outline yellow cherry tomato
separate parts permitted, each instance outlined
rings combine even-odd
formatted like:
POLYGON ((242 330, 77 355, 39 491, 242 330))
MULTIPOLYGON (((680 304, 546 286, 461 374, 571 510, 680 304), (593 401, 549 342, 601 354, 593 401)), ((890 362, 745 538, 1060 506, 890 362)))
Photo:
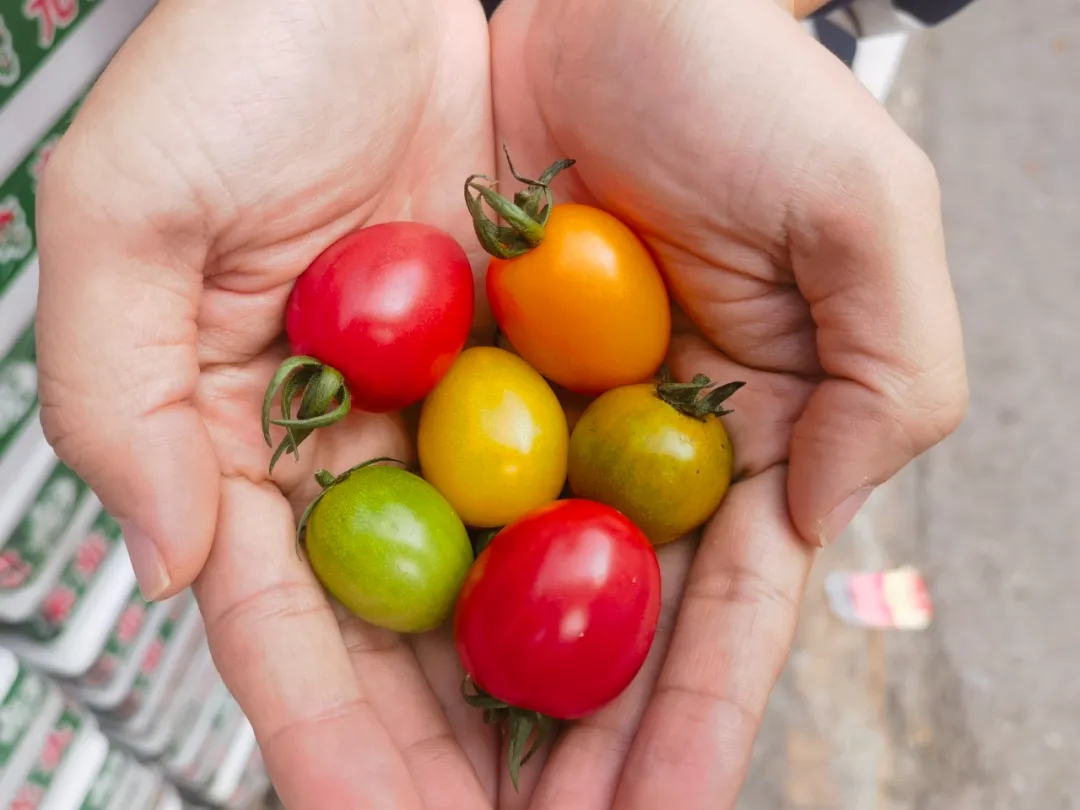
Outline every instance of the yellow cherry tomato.
POLYGON ((520 357, 497 347, 478 347, 465 350, 423 404, 419 421, 418 455, 423 475, 447 499, 467 526, 491 528, 505 525, 534 508, 557 498, 565 483, 569 431, 562 407, 548 383, 520 357))
POLYGON ((733 465, 733 448, 720 416, 727 413, 720 404, 743 383, 734 383, 713 389, 710 381, 701 374, 689 383, 639 384, 612 389, 592 402, 576 424, 569 445, 568 475, 570 487, 576 496, 602 502, 621 511, 641 528, 654 545, 662 545, 680 537, 704 523, 717 510, 729 488, 733 465))

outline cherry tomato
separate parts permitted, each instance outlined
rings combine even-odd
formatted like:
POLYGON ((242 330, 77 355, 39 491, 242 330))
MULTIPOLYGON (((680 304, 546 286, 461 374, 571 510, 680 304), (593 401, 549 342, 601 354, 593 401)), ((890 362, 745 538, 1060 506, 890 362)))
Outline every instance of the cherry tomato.
POLYGON ((465 350, 422 406, 418 434, 418 454, 423 476, 445 496, 466 524, 480 529, 505 525, 531 509, 557 498, 565 483, 568 428, 562 408, 547 382, 520 357, 495 347, 476 347, 465 350))
POLYGON ((622 387, 606 392, 588 406, 574 427, 569 446, 568 479, 573 494, 605 503, 627 515, 658 546, 676 539, 704 523, 717 509, 728 491, 733 467, 733 448, 720 416, 727 412, 721 405, 742 383, 715 388, 702 374, 689 383, 663 382, 622 387))
POLYGON ((469 535, 449 504, 431 485, 404 469, 368 463, 336 478, 320 471, 320 481, 326 488, 305 516, 306 532, 304 543, 311 567, 326 589, 351 612, 373 625, 399 632, 419 633, 439 626, 449 615, 473 558, 469 535))
POLYGON ((293 450, 314 429, 342 418, 352 405, 367 412, 390 412, 419 401, 439 382, 465 345, 474 315, 474 281, 466 252, 449 234, 429 225, 411 222, 392 222, 368 227, 341 238, 317 257, 295 283, 287 305, 286 328, 293 356, 281 366, 268 388, 263 411, 263 432, 270 445, 269 424, 283 425, 289 430, 270 467, 285 450, 293 450), (282 419, 270 420, 271 403, 277 390, 282 391, 282 419), (302 398, 295 420, 290 407, 294 398, 302 398))
POLYGON ((631 682, 646 659, 656 631, 661 595, 660 571, 655 552, 642 532, 627 518, 611 508, 588 500, 572 499, 553 502, 527 514, 498 533, 470 568, 459 597, 454 620, 455 644, 465 671, 479 688, 505 705, 560 719, 577 719, 591 714, 618 696, 631 682))
POLYGON ((597 208, 579 204, 541 205, 551 197, 545 184, 572 161, 561 161, 516 197, 513 204, 470 177, 466 190, 478 194, 512 225, 496 229, 481 208, 478 196, 466 195, 481 243, 492 255, 485 285, 496 321, 517 352, 547 378, 572 391, 594 395, 618 386, 647 381, 662 363, 670 341, 671 317, 668 293, 658 267, 642 241, 622 221, 597 208))

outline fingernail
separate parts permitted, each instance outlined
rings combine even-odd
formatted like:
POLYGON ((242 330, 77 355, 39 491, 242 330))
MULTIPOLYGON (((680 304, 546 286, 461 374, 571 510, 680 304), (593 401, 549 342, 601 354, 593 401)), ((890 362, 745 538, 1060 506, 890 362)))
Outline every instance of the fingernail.
POLYGON ((823 547, 831 544, 837 540, 850 523, 874 490, 875 486, 865 486, 858 489, 846 498, 825 517, 821 524, 819 535, 819 539, 823 547))
POLYGON ((147 601, 153 601, 162 595, 170 586, 170 579, 164 561, 151 537, 129 521, 120 521, 121 528, 140 591, 147 601))

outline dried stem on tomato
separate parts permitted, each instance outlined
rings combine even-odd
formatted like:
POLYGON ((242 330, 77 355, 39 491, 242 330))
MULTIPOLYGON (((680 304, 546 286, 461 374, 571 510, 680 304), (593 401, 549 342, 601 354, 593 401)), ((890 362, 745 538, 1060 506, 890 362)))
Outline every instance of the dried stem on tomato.
POLYGON ((553 204, 553 199, 550 184, 560 172, 574 165, 574 160, 566 159, 555 162, 535 181, 517 173, 504 144, 504 151, 512 176, 527 187, 515 193, 512 201, 498 194, 494 189, 496 182, 485 175, 471 175, 465 182, 465 201, 473 220, 475 232, 481 244, 489 254, 502 259, 510 259, 520 256, 539 245, 544 237, 544 232, 553 204), (500 226, 484 212, 483 201, 507 224, 500 226))
POLYGON ((696 374, 690 382, 680 383, 673 380, 666 366, 661 369, 661 381, 656 387, 657 396, 663 401, 680 412, 695 419, 702 420, 709 416, 723 416, 733 412, 724 408, 723 403, 746 384, 742 381, 732 382, 719 386, 703 374, 696 374))
POLYGON ((487 529, 475 531, 472 536, 473 547, 475 556, 479 556, 482 551, 492 542, 502 527, 487 529))
POLYGON ((485 692, 467 675, 462 684, 462 695, 469 705, 482 709, 484 722, 490 724, 505 724, 509 741, 508 750, 508 761, 509 771, 515 791, 519 789, 520 770, 539 749, 551 733, 555 723, 555 719, 541 713, 510 706, 485 692))
POLYGON ((273 443, 270 433, 270 424, 286 428, 286 436, 275 450, 270 462, 270 473, 283 453, 290 452, 298 459, 298 447, 315 429, 333 424, 346 416, 351 406, 351 397, 342 374, 312 357, 294 355, 281 364, 268 385, 262 408, 262 428, 265 441, 273 448, 273 443), (272 419, 271 414, 274 397, 281 391, 281 419, 272 419), (299 395, 301 403, 294 419, 292 410, 293 402, 299 395))

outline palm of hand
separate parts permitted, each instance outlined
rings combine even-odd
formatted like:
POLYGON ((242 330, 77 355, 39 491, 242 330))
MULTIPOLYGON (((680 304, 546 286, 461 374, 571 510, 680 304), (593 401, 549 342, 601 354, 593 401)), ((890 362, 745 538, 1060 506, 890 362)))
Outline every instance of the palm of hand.
POLYGON ((725 419, 736 449, 736 483, 699 547, 689 538, 659 550, 664 577, 664 616, 649 662, 629 690, 616 702, 563 735, 543 767, 523 774, 533 809, 580 808, 728 807, 738 792, 763 704, 787 652, 811 553, 788 519, 785 492, 787 457, 792 425, 805 404, 810 385, 782 372, 813 372, 817 365, 809 309, 778 260, 783 199, 753 199, 766 156, 753 150, 769 144, 749 131, 725 142, 722 131, 738 124, 739 110, 716 113, 702 87, 690 86, 698 60, 677 47, 679 34, 667 36, 659 18, 619 13, 616 3, 566 2, 508 4, 492 24, 496 133, 526 175, 567 156, 580 162, 556 191, 557 197, 606 207, 636 228, 659 259, 674 296, 690 318, 678 317, 669 363, 682 379, 702 371, 721 384, 737 378, 749 383, 731 402, 735 412, 725 419), (713 151, 731 152, 720 171, 713 151), (726 349, 725 357, 702 338, 726 349))
MULTIPOLYGON (((346 618, 339 625, 309 572, 293 553, 292 517, 315 494, 314 470, 340 471, 368 457, 412 452, 402 419, 357 414, 306 441, 298 465, 284 458, 271 482, 258 417, 265 384, 287 350, 279 338, 290 283, 318 252, 351 228, 404 217, 443 226, 466 245, 476 245, 460 193, 467 174, 495 171, 485 23, 473 0, 395 5, 324 0, 302 4, 188 2, 162 5, 118 58, 50 165, 42 195, 42 270, 40 353, 45 426, 62 457, 87 477, 109 507, 158 541, 175 589, 194 578, 216 661, 255 726, 277 786, 289 807, 566 808, 656 808, 678 796, 678 807, 730 806, 741 782, 760 713, 788 648, 812 551, 798 534, 817 540, 838 484, 799 455, 799 424, 829 406, 830 384, 811 385, 822 372, 815 347, 829 334, 806 301, 796 239, 806 204, 794 187, 815 183, 811 145, 829 141, 826 120, 816 130, 785 60, 849 81, 765 0, 725 12, 725 30, 707 32, 706 4, 509 0, 492 25, 497 133, 526 174, 565 156, 582 161, 558 195, 607 207, 639 230, 655 252, 685 312, 670 358, 676 374, 747 380, 728 419, 740 478, 697 550, 686 540, 661 550, 666 606, 656 645, 638 680, 613 705, 575 727, 524 769, 520 794, 509 786, 494 735, 459 698, 460 669, 446 633, 403 640, 346 618), (99 395, 90 369, 112 368, 117 358, 132 359, 116 372, 124 407, 99 395), (108 207, 90 207, 103 177, 111 184, 108 207), (73 361, 71 351, 87 333, 104 336, 73 361), (708 72, 748 65, 758 70, 735 77, 708 72), (89 296, 116 302, 110 310, 82 306, 89 296), (128 323, 125 306, 149 315, 128 323)), ((870 104, 857 113, 880 122, 870 104)))
MULTIPOLYGON (((404 2, 392 12, 380 3, 271 4, 254 2, 161 6, 135 35, 93 92, 49 171, 68 187, 42 190, 43 211, 71 199, 71 178, 81 179, 105 157, 124 161, 119 178, 110 164, 110 205, 80 221, 46 214, 43 241, 42 388, 46 428, 63 458, 83 471, 96 448, 76 426, 84 420, 125 422, 134 481, 87 474, 109 507, 156 538, 176 588, 193 579, 218 667, 252 720, 279 790, 290 807, 352 807, 373 797, 397 807, 481 808, 489 803, 461 746, 473 756, 483 777, 495 772, 493 732, 459 700, 460 669, 446 633, 404 640, 349 618, 338 619, 311 574, 294 553, 293 518, 318 492, 312 474, 321 467, 338 472, 375 455, 408 458, 413 450, 403 419, 396 415, 355 414, 304 442, 299 463, 284 458, 270 481, 259 413, 262 391, 288 349, 279 336, 292 280, 323 248, 352 229, 382 221, 413 219, 442 226, 465 245, 475 245, 460 186, 468 173, 493 170, 485 20, 470 0, 448 4, 435 14, 423 3, 404 2), (132 298, 132 279, 65 274, 65 284, 47 284, 49 269, 76 266, 72 244, 105 242, 137 261, 147 278, 137 305, 145 319, 117 339, 139 347, 138 360, 122 370, 124 388, 137 391, 138 414, 118 414, 71 365, 70 353, 49 350, 81 335, 126 332, 81 303, 90 292, 132 298), (118 246, 115 239, 144 234, 146 220, 163 223, 164 243, 136 237, 118 246), (153 485, 168 480, 168 499, 154 498, 153 485), (456 744, 441 705, 458 731, 456 744)), ((114 260, 95 256, 95 270, 114 260)), ((111 347, 99 346, 106 367, 111 347)), ((478 307, 478 329, 488 313, 478 307)))
MULTIPOLYGON (((679 308, 669 363, 682 380, 701 372, 718 382, 746 380, 725 420, 735 446, 736 482, 697 546, 688 539, 661 549, 665 605, 657 640, 643 672, 617 702, 577 725, 557 742, 544 767, 525 776, 533 810, 733 806, 745 774, 761 714, 790 647, 814 545, 834 540, 872 485, 884 481, 911 456, 955 427, 952 402, 919 396, 933 414, 910 421, 870 402, 890 395, 874 364, 912 368, 885 336, 919 331, 890 320, 889 291, 869 289, 893 244, 873 244, 871 218, 891 219, 881 186, 910 184, 897 198, 926 206, 920 259, 938 254, 935 205, 921 157, 840 65, 768 0, 735 5, 721 13, 710 3, 520 0, 504 4, 491 24, 496 131, 522 173, 533 176, 559 158, 579 160, 555 187, 557 197, 605 207, 636 228, 655 253, 679 308), (829 111, 839 118, 854 131, 839 130, 829 111)), ((946 346, 955 321, 947 290, 928 305, 940 308, 946 346)), ((880 273, 892 284, 903 270, 880 273)), ((499 179, 512 183, 504 164, 499 179)))

